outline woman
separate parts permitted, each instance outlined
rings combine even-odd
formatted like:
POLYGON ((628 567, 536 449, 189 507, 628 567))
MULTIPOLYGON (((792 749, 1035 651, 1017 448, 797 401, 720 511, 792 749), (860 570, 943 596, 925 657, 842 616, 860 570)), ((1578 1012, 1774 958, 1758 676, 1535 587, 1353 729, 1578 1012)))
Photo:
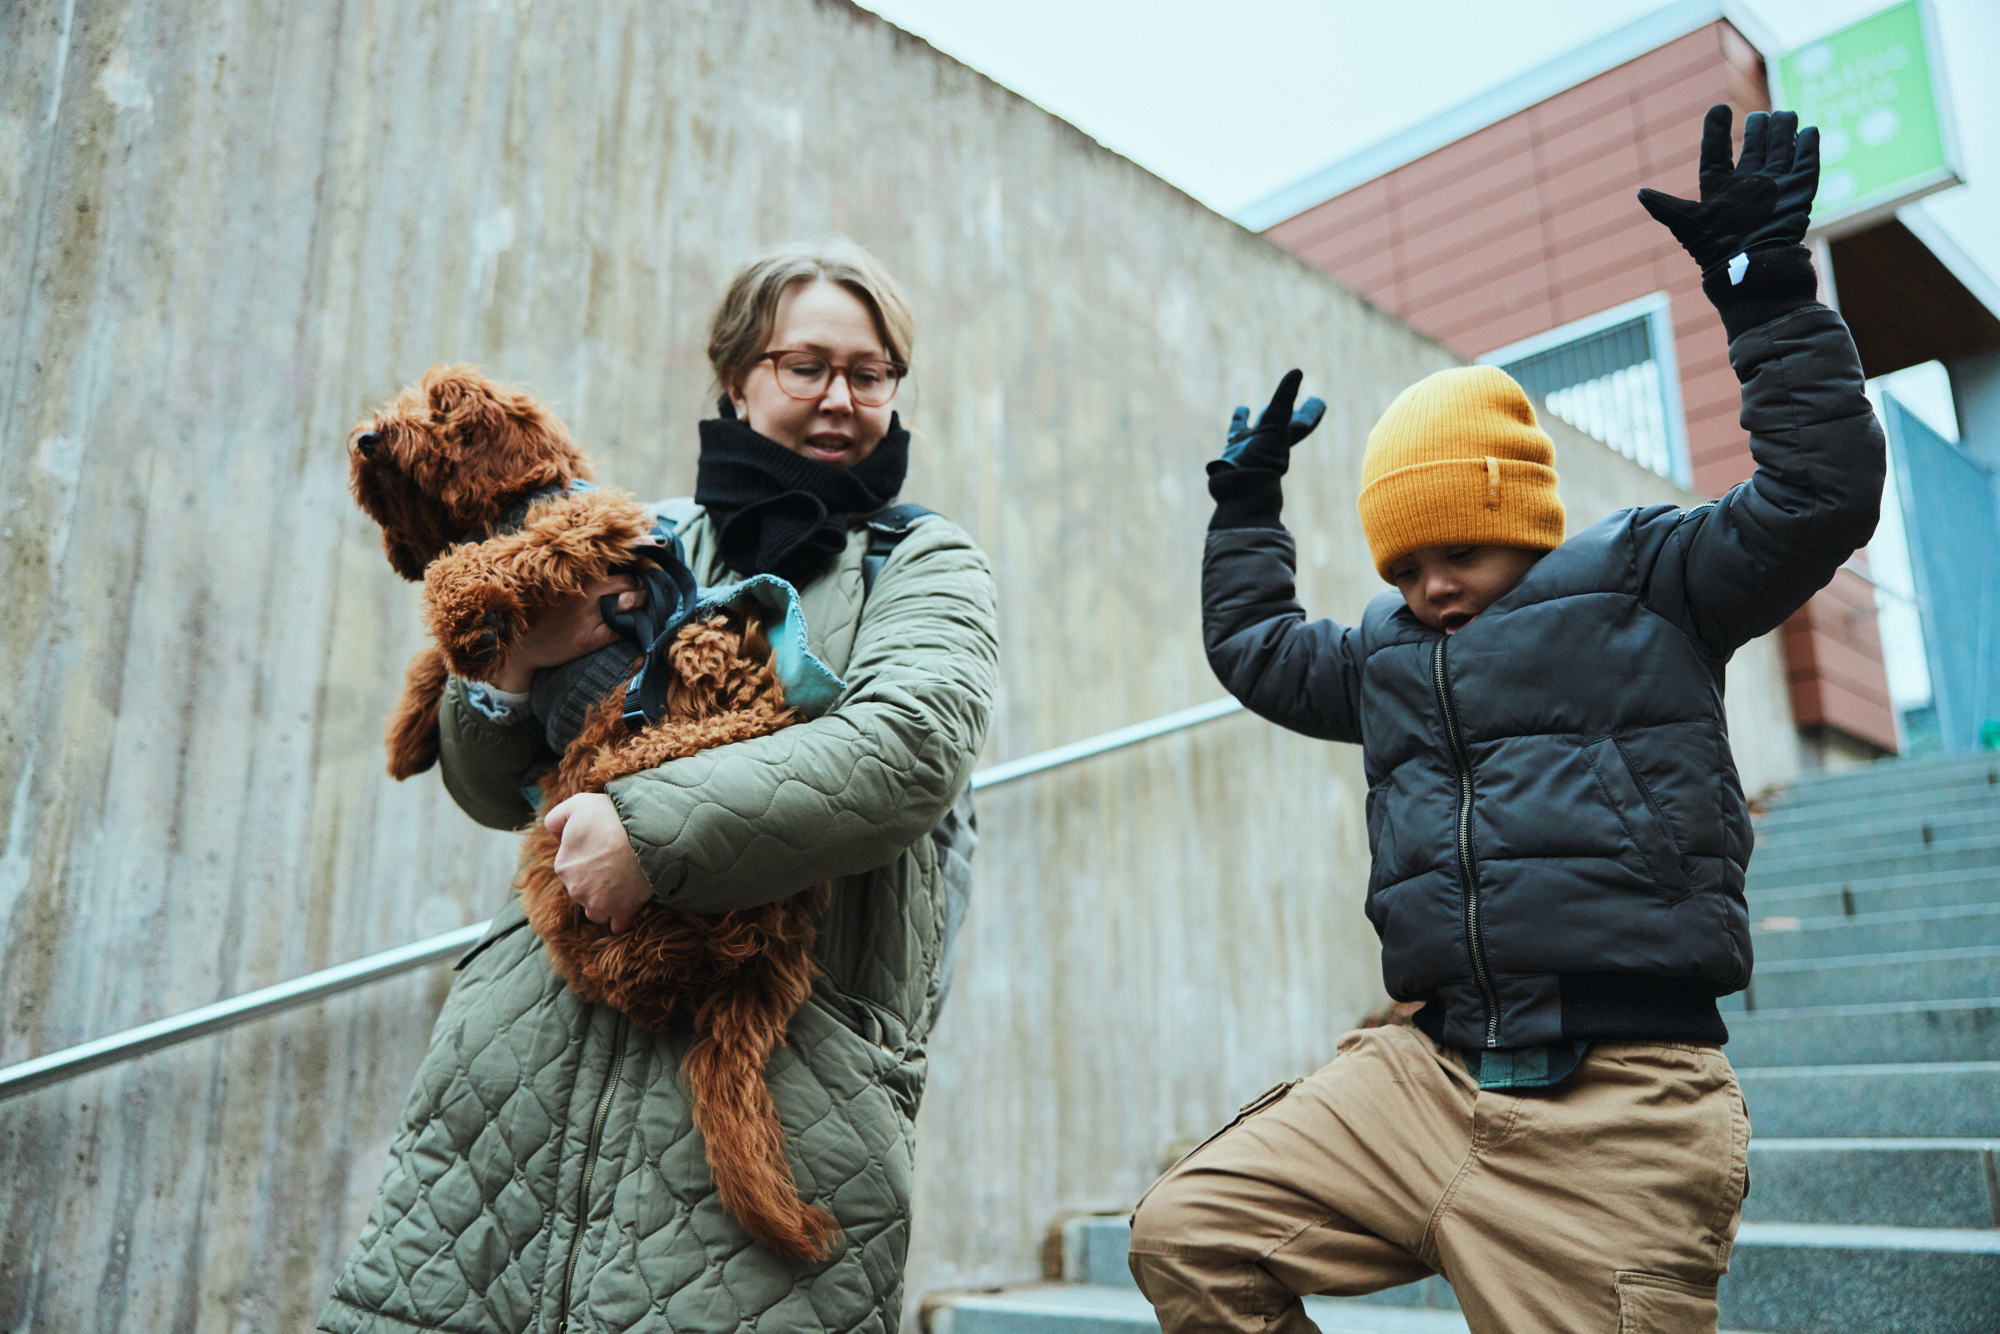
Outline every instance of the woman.
MULTIPOLYGON (((657 507, 677 528, 703 585, 774 572, 799 587, 812 648, 848 685, 833 711, 770 736, 702 753, 570 799, 541 816, 561 839, 556 871, 590 917, 620 931, 649 900, 705 914, 758 905, 832 878, 836 889, 814 952, 824 974, 766 1069, 801 1195, 831 1211, 845 1234, 822 1263, 786 1259, 753 1243, 717 1200, 678 1070, 688 1034, 648 1031, 567 991, 513 899, 464 962, 438 1021, 372 1214, 320 1320, 327 1331, 895 1330, 907 1247, 915 1118, 939 980, 945 916, 938 854, 928 836, 966 782, 987 727, 997 675, 993 584, 985 558, 961 529, 936 515, 916 521, 866 587, 867 516, 893 503, 903 480, 909 442, 890 406, 909 357, 912 324, 902 293, 874 259, 848 242, 780 248, 739 271, 711 323, 710 351, 724 416, 703 423, 696 498, 657 507)), ((452 682, 443 708, 441 766, 448 791, 481 824, 514 829, 536 815, 521 788, 549 755, 549 730, 529 707, 531 689, 594 677, 597 663, 629 660, 598 613, 600 594, 641 597, 626 579, 542 611, 492 688, 452 682)))

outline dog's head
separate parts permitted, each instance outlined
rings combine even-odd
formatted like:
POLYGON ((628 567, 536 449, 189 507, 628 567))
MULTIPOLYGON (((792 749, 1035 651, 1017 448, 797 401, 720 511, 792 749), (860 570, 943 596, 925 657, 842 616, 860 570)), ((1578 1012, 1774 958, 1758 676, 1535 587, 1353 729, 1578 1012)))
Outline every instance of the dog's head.
POLYGON ((523 497, 540 489, 590 477, 588 465, 560 422, 527 394, 497 386, 470 365, 440 365, 349 432, 350 488, 359 506, 382 527, 385 551, 393 568, 407 580, 421 580, 430 561, 470 531, 484 530, 523 497))

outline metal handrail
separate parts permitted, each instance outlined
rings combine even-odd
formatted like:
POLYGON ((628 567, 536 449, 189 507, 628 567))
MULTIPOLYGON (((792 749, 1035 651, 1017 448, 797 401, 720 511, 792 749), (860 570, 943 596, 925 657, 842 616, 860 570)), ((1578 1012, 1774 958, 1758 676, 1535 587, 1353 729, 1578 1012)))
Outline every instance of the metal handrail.
MULTIPOLYGON (((491 922, 481 922, 109 1036, 0 1069, 0 1102, 101 1068, 256 1020, 432 964, 473 946, 484 936, 491 922)), ((1008 783, 1243 711, 1239 700, 1228 697, 974 772, 970 784, 976 791, 1008 783)))

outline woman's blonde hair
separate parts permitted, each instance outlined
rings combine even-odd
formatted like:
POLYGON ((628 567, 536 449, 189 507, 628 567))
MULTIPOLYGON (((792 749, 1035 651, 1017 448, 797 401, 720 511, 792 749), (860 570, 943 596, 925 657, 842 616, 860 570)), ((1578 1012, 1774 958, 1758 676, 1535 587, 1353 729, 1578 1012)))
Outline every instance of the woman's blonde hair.
POLYGON ((836 283, 851 292, 870 309, 890 360, 908 368, 913 336, 912 312, 900 286, 873 255, 849 239, 836 235, 809 242, 792 242, 773 247, 738 269, 710 322, 708 356, 719 387, 727 394, 751 368, 772 332, 781 296, 795 283, 821 280, 836 283))

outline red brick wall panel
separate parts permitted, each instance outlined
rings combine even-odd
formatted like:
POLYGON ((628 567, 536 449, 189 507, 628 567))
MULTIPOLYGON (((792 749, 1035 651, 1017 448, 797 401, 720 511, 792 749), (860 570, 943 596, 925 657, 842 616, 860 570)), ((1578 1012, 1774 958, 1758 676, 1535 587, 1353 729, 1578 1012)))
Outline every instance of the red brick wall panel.
POLYGON ((1276 225, 1263 234, 1296 254, 1304 247, 1323 245, 1329 239, 1352 233, 1356 228, 1376 227, 1389 237, 1394 235, 1392 190, 1388 178, 1378 178, 1304 213, 1276 225))
POLYGON ((1895 721, 1882 662, 1872 591, 1866 580, 1852 570, 1841 569, 1832 583, 1785 623, 1782 641, 1792 690, 1794 717, 1799 726, 1827 726, 1888 752, 1896 751, 1895 721))
POLYGON ((1650 273, 1646 270, 1625 268, 1604 273, 1587 280, 1572 279, 1558 291, 1554 303, 1559 325, 1590 316, 1614 306, 1642 297, 1657 289, 1649 282, 1650 273))
POLYGON ((1493 347, 1500 347, 1531 337, 1556 323, 1552 307, 1544 298, 1511 310, 1504 309, 1490 311, 1455 324, 1451 328, 1450 337, 1464 343, 1493 347))
POLYGON ((1343 264, 1323 263, 1310 251, 1301 256, 1357 290, 1377 294, 1376 299, 1395 299, 1395 279, 1396 261, 1393 253, 1385 249, 1360 259, 1343 264))
POLYGON ((1401 247, 1398 256, 1402 302, 1416 308, 1438 299, 1499 284, 1510 287, 1522 286, 1524 274, 1532 272, 1531 283, 1547 284, 1545 252, 1538 229, 1518 228, 1495 233, 1482 241, 1468 241, 1461 249, 1444 248, 1442 233, 1436 245, 1401 247))
POLYGON ((1427 325, 1448 331, 1435 335, 1449 346, 1456 346, 1463 340, 1455 338, 1454 334, 1508 319, 1526 310, 1537 309, 1547 312, 1546 318, 1552 323, 1558 322, 1547 299, 1534 290, 1532 284, 1514 292, 1488 287, 1439 299, 1421 310, 1427 325))
POLYGON ((1598 239, 1609 234, 1627 235, 1631 232, 1634 212, 1653 226, 1634 198, 1607 191, 1600 196, 1583 201, 1574 207, 1557 211, 1547 219, 1546 235, 1551 246, 1558 250, 1598 239))
POLYGON ((1435 191, 1422 199, 1400 206, 1395 219, 1399 241, 1408 246, 1441 236, 1454 237, 1473 231, 1489 233, 1505 228, 1533 227, 1539 224, 1543 205, 1537 191, 1524 187, 1519 174, 1519 160, 1510 159, 1473 174, 1462 192, 1435 191))

